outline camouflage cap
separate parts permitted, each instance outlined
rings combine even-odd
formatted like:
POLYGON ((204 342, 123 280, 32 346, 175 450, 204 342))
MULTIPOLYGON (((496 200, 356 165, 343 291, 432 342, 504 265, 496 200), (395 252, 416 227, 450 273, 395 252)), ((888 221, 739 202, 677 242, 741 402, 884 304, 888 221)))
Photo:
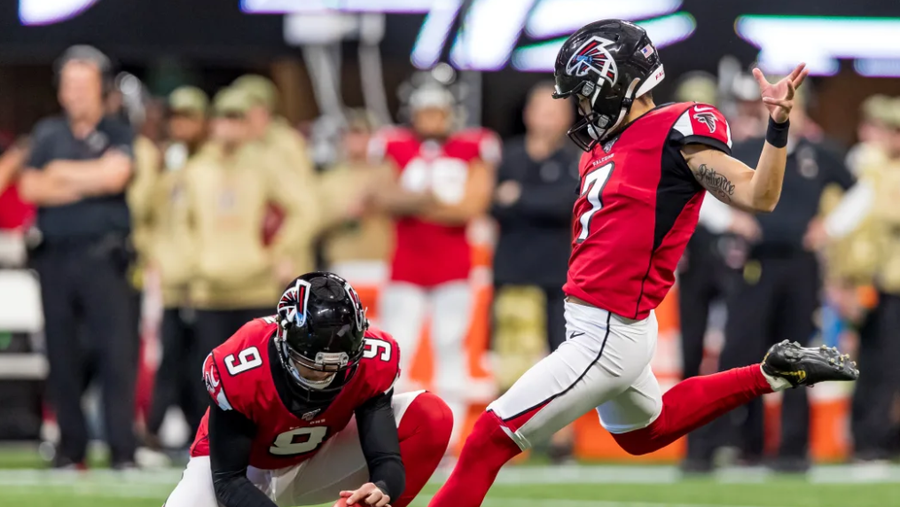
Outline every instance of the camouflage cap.
POLYGON ((882 94, 876 94, 865 99, 862 103, 860 108, 863 118, 869 121, 878 121, 886 123, 890 123, 893 115, 894 103, 896 100, 882 94))
POLYGON ((361 108, 351 108, 345 110, 346 124, 346 129, 350 131, 368 131, 370 132, 377 128, 378 122, 368 110, 361 108))
POLYGON ((181 86, 173 91, 168 98, 168 105, 170 110, 180 112, 201 116, 206 114, 209 106, 209 99, 205 92, 196 87, 190 86, 181 86))
POLYGON ((887 113, 882 116, 882 121, 891 127, 896 129, 900 129, 900 98, 888 98, 883 109, 887 113))
POLYGON ((709 104, 716 104, 718 92, 717 82, 713 76, 706 73, 690 73, 682 79, 678 85, 674 95, 675 100, 679 102, 697 102, 709 104))
POLYGON ((278 91, 274 83, 268 78, 258 75, 249 74, 240 77, 232 83, 232 87, 243 89, 250 94, 254 105, 261 105, 272 111, 276 108, 278 100, 278 91))
POLYGON ((219 116, 233 114, 245 114, 253 107, 253 101, 251 95, 245 90, 234 87, 226 87, 218 92, 215 96, 213 102, 213 109, 215 114, 219 116))

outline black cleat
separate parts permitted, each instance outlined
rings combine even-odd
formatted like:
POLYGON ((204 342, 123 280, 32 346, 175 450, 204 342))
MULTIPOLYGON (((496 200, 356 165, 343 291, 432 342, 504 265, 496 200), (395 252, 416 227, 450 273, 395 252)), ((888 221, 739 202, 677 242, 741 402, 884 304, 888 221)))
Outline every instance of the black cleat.
POLYGON ((851 361, 848 355, 842 355, 835 347, 829 348, 824 345, 818 348, 802 348, 799 343, 785 340, 770 347, 762 363, 762 369, 768 375, 784 379, 794 387, 803 385, 808 386, 825 381, 852 381, 858 379, 859 373, 855 362, 851 361))

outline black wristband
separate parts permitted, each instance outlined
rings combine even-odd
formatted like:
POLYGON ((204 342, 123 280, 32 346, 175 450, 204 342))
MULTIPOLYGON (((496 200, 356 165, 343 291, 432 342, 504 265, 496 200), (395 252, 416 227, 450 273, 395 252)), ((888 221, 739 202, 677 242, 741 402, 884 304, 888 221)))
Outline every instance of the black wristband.
POLYGON ((766 141, 770 144, 777 148, 783 148, 787 145, 788 139, 788 133, 790 124, 789 120, 782 123, 776 123, 770 116, 766 134, 766 141))

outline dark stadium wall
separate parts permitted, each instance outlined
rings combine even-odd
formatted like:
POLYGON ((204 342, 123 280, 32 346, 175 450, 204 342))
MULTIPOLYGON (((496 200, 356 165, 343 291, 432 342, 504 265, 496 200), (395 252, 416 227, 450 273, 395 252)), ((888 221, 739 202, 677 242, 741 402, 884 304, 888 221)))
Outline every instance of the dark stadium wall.
POLYGON ((843 65, 840 73, 831 77, 813 80, 812 102, 809 108, 810 116, 822 126, 832 139, 841 143, 845 149, 857 141, 857 126, 860 114, 860 105, 865 98, 878 93, 894 96, 900 96, 900 79, 866 78, 859 75, 848 65, 843 65))
MULTIPOLYGON (((27 28, 19 23, 16 2, 0 2, 0 87, 8 99, 0 101, 0 128, 26 132, 35 119, 57 108, 48 66, 68 44, 93 43, 153 87, 164 62, 173 61, 185 67, 195 83, 211 91, 227 83, 240 73, 251 71, 271 74, 290 93, 285 111, 293 121, 307 120, 316 114, 299 49, 286 45, 283 38, 283 18, 279 15, 246 15, 239 10, 239 0, 136 0, 129 2, 102 0, 81 15, 59 24, 27 28)), ((758 50, 735 34, 734 19, 741 14, 875 16, 900 16, 898 3, 879 0, 838 1, 769 0, 718 2, 703 0, 685 0, 680 9, 696 18, 697 31, 688 39, 659 50, 667 69, 667 80, 655 91, 658 101, 668 101, 677 76, 691 69, 714 72, 723 54, 735 55, 745 65, 751 65, 758 50)), ((812 115, 845 144, 853 141, 857 105, 866 95, 877 91, 897 93, 898 79, 863 79, 846 67, 836 77, 813 79, 820 100, 812 105, 812 115)), ((506 135, 521 132, 520 110, 526 90, 547 75, 519 73, 508 69, 484 74, 482 123, 506 135)), ((397 110, 396 86, 415 71, 408 58, 424 16, 388 14, 383 45, 385 87, 392 110, 397 110)), ((361 105, 360 79, 352 42, 347 42, 345 56, 343 93, 348 105, 361 105)), ((165 93, 168 86, 158 85, 155 93, 165 93)))

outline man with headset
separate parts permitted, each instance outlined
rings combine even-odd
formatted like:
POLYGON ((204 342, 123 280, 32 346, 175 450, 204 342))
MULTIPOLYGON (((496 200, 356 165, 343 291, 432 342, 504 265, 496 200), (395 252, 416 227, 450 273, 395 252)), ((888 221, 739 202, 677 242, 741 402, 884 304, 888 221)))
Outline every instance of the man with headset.
POLYGON ((57 62, 58 96, 64 115, 44 119, 34 128, 30 155, 20 181, 21 196, 37 206, 37 221, 29 243, 32 266, 39 273, 45 317, 45 333, 49 363, 48 394, 57 417, 61 438, 54 466, 68 468, 83 468, 89 434, 80 403, 91 364, 102 385, 104 426, 114 468, 132 468, 135 442, 132 426, 138 343, 133 316, 131 291, 127 277, 131 256, 128 244, 131 226, 125 191, 132 174, 132 152, 133 132, 127 124, 104 116, 104 96, 109 83, 110 61, 103 53, 89 46, 71 46, 57 62))

